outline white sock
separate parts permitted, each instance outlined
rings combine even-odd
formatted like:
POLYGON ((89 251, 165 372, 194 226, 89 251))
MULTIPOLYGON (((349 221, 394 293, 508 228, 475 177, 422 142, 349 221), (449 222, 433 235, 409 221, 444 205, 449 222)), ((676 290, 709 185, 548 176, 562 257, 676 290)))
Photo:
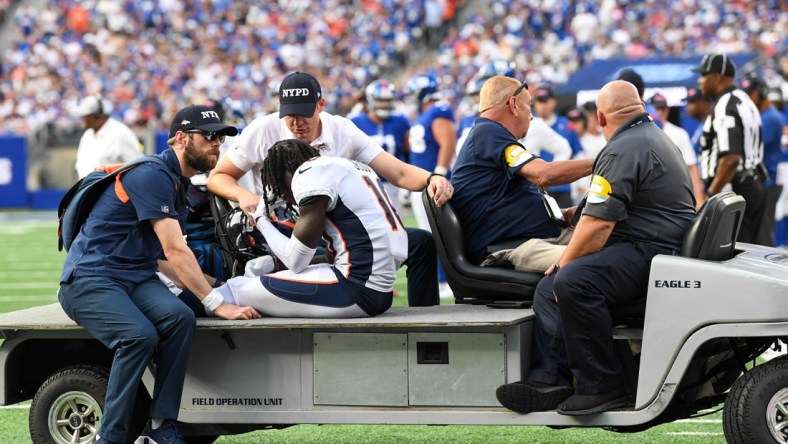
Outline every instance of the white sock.
POLYGON ((164 419, 158 418, 151 418, 151 427, 153 430, 157 429, 161 426, 164 421, 164 419))

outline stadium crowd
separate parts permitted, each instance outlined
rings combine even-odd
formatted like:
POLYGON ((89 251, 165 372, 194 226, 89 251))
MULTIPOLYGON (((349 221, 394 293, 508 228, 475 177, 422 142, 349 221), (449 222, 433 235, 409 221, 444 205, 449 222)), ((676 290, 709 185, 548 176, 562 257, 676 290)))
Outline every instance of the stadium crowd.
POLYGON ((78 127, 80 122, 68 113, 79 98, 89 94, 102 94, 116 105, 113 115, 134 127, 161 128, 188 97, 228 97, 250 117, 268 108, 267 85, 295 69, 313 71, 323 79, 330 105, 346 109, 351 93, 359 90, 379 74, 381 67, 405 65, 410 47, 424 36, 425 28, 438 26, 453 15, 453 2, 436 2, 440 8, 423 8, 423 1, 403 0, 349 2, 340 0, 259 2, 245 1, 98 1, 60 0, 47 3, 42 10, 22 3, 13 17, 21 38, 3 54, 0 81, 0 133, 11 132, 25 134, 47 121, 62 129, 78 127))
POLYGON ((113 115, 135 128, 162 128, 187 97, 223 97, 248 118, 270 110, 268 88, 290 70, 307 70, 321 77, 330 112, 346 113, 368 82, 383 75, 406 79, 412 73, 432 69, 442 80, 442 89, 459 102, 467 83, 486 60, 502 58, 515 61, 520 75, 533 85, 546 81, 563 84, 575 70, 594 60, 621 56, 696 55, 710 49, 732 53, 755 49, 765 56, 761 74, 773 87, 784 83, 780 73, 788 73, 788 7, 777 1, 659 0, 649 1, 592 0, 574 1, 495 0, 479 2, 399 0, 351 2, 342 0, 257 2, 245 1, 113 1, 56 0, 39 9, 22 3, 13 17, 20 38, 2 55, 0 79, 0 133, 26 134, 43 124, 52 123, 53 128, 67 130, 79 127, 79 121, 68 112, 81 96, 100 93, 116 104, 113 115), (471 8, 462 24, 454 25, 454 17, 464 8, 471 8), (437 51, 437 57, 422 57, 431 47, 437 51))
POLYGON ((752 1, 679 0, 627 1, 614 0, 556 1, 498 0, 474 11, 462 25, 451 29, 438 48, 438 56, 410 69, 415 72, 433 69, 442 81, 442 88, 455 97, 461 96, 467 84, 487 59, 506 59, 516 62, 519 78, 526 79, 531 86, 547 82, 557 85, 565 83, 574 72, 595 60, 621 57, 636 58, 663 56, 694 56, 709 51, 732 53, 755 51, 764 56, 759 74, 772 86, 780 87, 788 73, 788 5, 775 1, 756 2, 752 1))

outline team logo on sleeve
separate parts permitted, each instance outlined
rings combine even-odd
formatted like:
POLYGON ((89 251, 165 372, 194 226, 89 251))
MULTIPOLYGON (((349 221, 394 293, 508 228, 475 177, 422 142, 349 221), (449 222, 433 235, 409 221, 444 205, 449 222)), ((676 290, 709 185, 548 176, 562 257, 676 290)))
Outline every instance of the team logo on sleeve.
POLYGON ((506 162, 509 167, 516 167, 521 165, 533 157, 533 155, 527 152, 522 146, 515 144, 511 144, 506 147, 504 151, 505 157, 506 162))
POLYGON ((591 182, 591 185, 588 192, 587 203, 602 203, 608 200, 612 191, 610 183, 603 177, 599 175, 594 175, 591 182))

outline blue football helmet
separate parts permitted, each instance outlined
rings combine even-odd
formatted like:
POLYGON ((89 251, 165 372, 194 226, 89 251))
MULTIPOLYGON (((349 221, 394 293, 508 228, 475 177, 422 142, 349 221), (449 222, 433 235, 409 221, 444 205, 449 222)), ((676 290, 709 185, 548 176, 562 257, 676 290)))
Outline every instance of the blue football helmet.
POLYGON ((466 95, 471 96, 480 94, 481 89, 484 83, 488 79, 480 77, 474 77, 467 83, 466 88, 466 92, 465 90, 466 95))
POLYGON ((477 77, 485 79, 495 76, 501 76, 514 77, 515 75, 516 64, 512 61, 501 59, 495 59, 486 63, 482 66, 477 74, 477 77))
POLYGON ((428 73, 423 73, 414 76, 408 80, 404 87, 405 94, 413 96, 421 103, 423 103, 431 99, 435 98, 438 91, 438 79, 434 74, 428 73))
POLYGON ((371 82, 365 89, 365 96, 368 109, 380 118, 385 119, 389 117, 393 110, 393 102, 395 95, 395 86, 385 79, 382 79, 371 82))

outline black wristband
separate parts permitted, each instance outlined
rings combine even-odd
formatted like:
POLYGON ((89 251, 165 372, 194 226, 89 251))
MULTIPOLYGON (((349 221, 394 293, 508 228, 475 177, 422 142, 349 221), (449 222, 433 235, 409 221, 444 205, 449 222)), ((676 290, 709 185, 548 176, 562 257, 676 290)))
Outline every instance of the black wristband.
POLYGON ((436 176, 445 177, 444 175, 436 173, 431 173, 428 177, 426 181, 426 185, 429 186, 431 181, 432 177, 436 176))
POLYGON ((554 273, 558 271, 561 268, 559 264, 556 262, 554 265, 554 269, 553 271, 554 273))

